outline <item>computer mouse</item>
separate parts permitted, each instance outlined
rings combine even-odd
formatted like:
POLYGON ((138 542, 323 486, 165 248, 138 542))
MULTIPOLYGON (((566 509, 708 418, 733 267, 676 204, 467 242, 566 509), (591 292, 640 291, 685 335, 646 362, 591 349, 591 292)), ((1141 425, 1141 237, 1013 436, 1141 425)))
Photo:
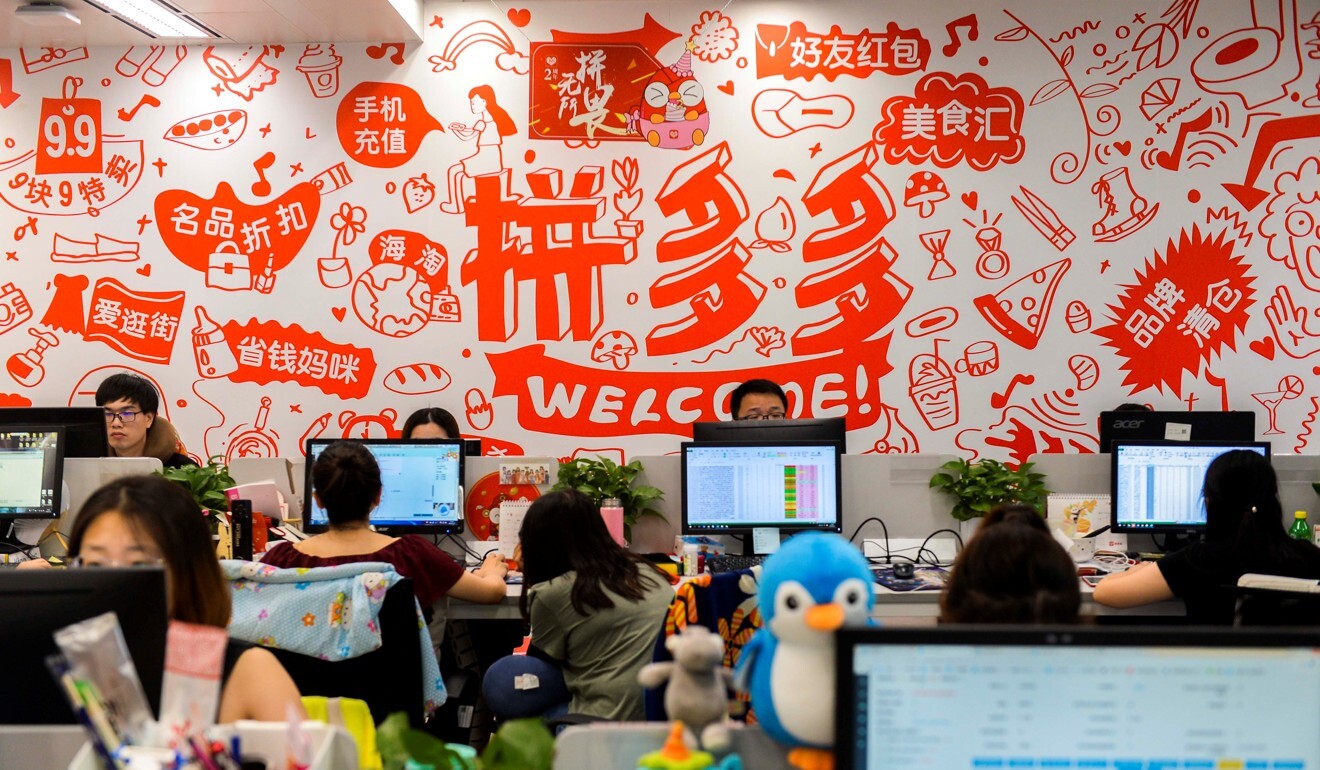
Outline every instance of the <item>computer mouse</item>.
POLYGON ((915 564, 908 562, 898 562, 893 564, 893 574, 896 579, 912 579, 915 574, 915 564))

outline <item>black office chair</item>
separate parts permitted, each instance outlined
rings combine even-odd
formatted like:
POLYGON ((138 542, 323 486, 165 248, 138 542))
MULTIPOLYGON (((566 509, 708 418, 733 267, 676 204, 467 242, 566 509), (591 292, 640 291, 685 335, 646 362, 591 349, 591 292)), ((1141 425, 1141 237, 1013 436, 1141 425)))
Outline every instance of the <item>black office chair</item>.
POLYGON ((1238 580, 1236 608, 1234 626, 1320 626, 1320 581, 1315 580, 1256 574, 1245 574, 1238 580))
POLYGON ((422 651, 412 583, 411 579, 402 579, 386 592, 378 617, 382 643, 379 649, 352 659, 330 661, 286 650, 271 649, 286 669, 303 695, 356 698, 366 702, 377 725, 394 712, 405 711, 412 727, 421 728, 424 722, 424 697, 422 651))

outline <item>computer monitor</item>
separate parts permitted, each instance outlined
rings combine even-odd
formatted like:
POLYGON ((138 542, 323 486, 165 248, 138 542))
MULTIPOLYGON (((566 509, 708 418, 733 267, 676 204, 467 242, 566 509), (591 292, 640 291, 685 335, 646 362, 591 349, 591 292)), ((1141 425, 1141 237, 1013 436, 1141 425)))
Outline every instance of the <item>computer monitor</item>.
POLYGON ((1206 469, 1215 458, 1231 450, 1249 450, 1270 457, 1270 445, 1266 442, 1192 442, 1172 441, 1120 442, 1113 444, 1111 451, 1111 495, 1114 531, 1153 534, 1187 534, 1205 531, 1206 511, 1202 490, 1206 469))
POLYGON ((0 570, 0 658, 4 663, 4 673, 0 677, 0 724, 71 724, 77 722, 62 692, 43 662, 45 657, 58 651, 52 636, 57 629, 111 611, 115 611, 152 710, 158 714, 165 648, 167 617, 164 570, 158 568, 0 570))
POLYGON ((838 444, 841 452, 846 453, 846 420, 842 417, 825 418, 697 422, 693 424, 693 440, 700 443, 721 442, 735 442, 768 445, 783 441, 832 441, 838 444))
MULTIPOLYGON (((812 530, 841 531, 841 490, 840 449, 834 442, 782 441, 771 444, 750 444, 730 442, 703 443, 686 442, 681 445, 681 527, 684 534, 739 534, 762 528, 776 528, 782 531, 812 530)), ((745 549, 750 551, 751 537, 745 538, 745 549)))
POLYGON ((842 629, 837 632, 835 733, 836 767, 862 770, 913 768, 1065 768, 1088 770, 1134 768, 1320 768, 1320 743, 1315 730, 1320 707, 1320 647, 1314 630, 1078 627, 989 627, 891 628, 842 629))
POLYGON ((63 426, 66 435, 64 457, 96 458, 110 456, 104 410, 100 407, 22 407, 18 408, 0 408, 0 430, 12 425, 63 426))
POLYGON ((353 441, 361 444, 371 452, 380 467, 383 487, 380 505, 370 513, 370 523, 376 528, 398 534, 423 533, 457 534, 463 531, 463 488, 464 468, 463 441, 458 439, 309 439, 306 448, 306 474, 303 513, 304 529, 320 532, 328 527, 326 512, 314 499, 312 473, 316 459, 326 447, 339 440, 353 441))
POLYGON ((1135 411, 1107 411, 1101 413, 1099 436, 1100 452, 1109 452, 1113 441, 1153 441, 1170 440, 1193 441, 1252 441, 1256 439, 1254 411, 1135 411))
POLYGON ((10 425, 0 429, 0 519, 39 518, 57 518, 60 513, 64 455, 64 429, 59 427, 10 425))

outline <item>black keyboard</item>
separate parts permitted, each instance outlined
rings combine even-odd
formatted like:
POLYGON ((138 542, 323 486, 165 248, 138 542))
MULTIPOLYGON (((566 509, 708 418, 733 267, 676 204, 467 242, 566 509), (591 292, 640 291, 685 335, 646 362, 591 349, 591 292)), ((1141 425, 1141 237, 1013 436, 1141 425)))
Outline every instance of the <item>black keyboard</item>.
POLYGON ((747 556, 743 555, 726 555, 722 556, 708 556, 705 561, 707 571, 712 574, 716 574, 747 569, 763 564, 765 557, 760 555, 747 556))

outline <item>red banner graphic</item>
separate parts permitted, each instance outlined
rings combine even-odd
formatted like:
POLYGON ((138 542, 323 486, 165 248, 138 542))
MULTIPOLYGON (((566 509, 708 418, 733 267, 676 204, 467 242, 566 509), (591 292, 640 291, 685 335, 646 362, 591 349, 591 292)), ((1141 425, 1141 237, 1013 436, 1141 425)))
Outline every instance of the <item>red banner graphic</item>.
POLYGON ((605 44, 593 43, 537 43, 532 45, 528 129, 530 138, 564 140, 638 140, 642 137, 635 132, 628 133, 626 115, 643 100, 643 93, 649 79, 663 67, 642 46, 634 44, 605 44))
POLYGON ((185 297, 184 292, 135 292, 112 278, 100 278, 94 285, 87 314, 84 336, 87 341, 100 341, 119 352, 141 361, 169 364, 185 297))
POLYGON ((883 147, 886 162, 891 165, 906 161, 916 164, 930 162, 941 168, 950 168, 965 159, 970 166, 979 171, 991 169, 998 163, 1015 163, 1023 157, 1026 141, 1021 134, 1024 106, 1021 94, 1008 87, 991 88, 981 76, 970 72, 956 76, 950 73, 938 72, 921 77, 912 97, 898 96, 884 101, 881 122, 874 128, 873 139, 883 147))
POLYGON ((380 168, 393 168, 403 165, 415 155, 425 137, 433 130, 444 131, 442 124, 428 113, 420 96, 413 89, 400 84, 368 81, 358 84, 340 102, 336 117, 337 134, 342 147, 349 156, 363 165, 380 168))
MULTIPOLYGON (((512 396, 517 400, 515 410, 522 428, 551 434, 602 437, 649 433, 691 436, 691 422, 728 419, 725 403, 729 394, 741 381, 766 374, 763 368, 716 372, 694 371, 641 372, 591 368, 546 356, 544 345, 536 344, 502 353, 488 353, 486 357, 496 378, 491 397, 512 396)), ((870 427, 880 418, 878 381, 892 370, 887 358, 890 336, 886 335, 832 356, 784 363, 774 367, 774 376, 789 395, 789 413, 796 418, 847 416, 849 430, 870 427)))
POLYGON ((1199 376, 1202 366, 1225 347, 1234 351, 1236 336, 1244 330, 1255 293, 1244 256, 1234 254, 1236 240, 1228 239, 1226 230, 1209 239, 1194 225, 1190 234, 1185 229, 1176 243, 1170 239, 1164 256, 1158 254, 1136 273, 1136 285, 1126 286, 1118 305, 1108 305, 1113 322, 1094 332, 1127 361, 1120 368, 1128 372, 1123 384, 1135 394, 1152 386, 1162 392, 1167 385, 1174 395, 1181 397, 1183 372, 1199 376))
POLYGON ((865 28, 857 34, 846 34, 835 24, 828 33, 815 33, 808 30, 803 22, 793 22, 790 26, 763 24, 757 26, 756 41, 757 78, 781 76, 786 79, 801 78, 811 81, 818 74, 831 82, 841 75, 866 78, 876 72, 899 76, 925 70, 930 56, 930 43, 918 29, 904 29, 890 21, 883 32, 872 32, 865 28))
POLYGON ((223 336, 232 353, 235 364, 228 365, 228 379, 234 382, 252 382, 263 384, 274 382, 293 382, 305 387, 316 387, 326 394, 354 400, 366 396, 373 379, 376 364, 372 350, 331 342, 317 332, 308 332, 297 324, 285 326, 273 321, 261 322, 251 318, 246 324, 232 320, 222 326, 223 336))
POLYGON ((206 274, 207 287, 231 291, 253 289, 267 294, 273 288, 274 274, 289 264, 305 244, 319 213, 320 193, 312 182, 299 183, 274 200, 258 205, 250 205, 239 200, 228 182, 221 182, 210 199, 185 190, 166 190, 155 198, 155 221, 165 246, 181 263, 206 274))

